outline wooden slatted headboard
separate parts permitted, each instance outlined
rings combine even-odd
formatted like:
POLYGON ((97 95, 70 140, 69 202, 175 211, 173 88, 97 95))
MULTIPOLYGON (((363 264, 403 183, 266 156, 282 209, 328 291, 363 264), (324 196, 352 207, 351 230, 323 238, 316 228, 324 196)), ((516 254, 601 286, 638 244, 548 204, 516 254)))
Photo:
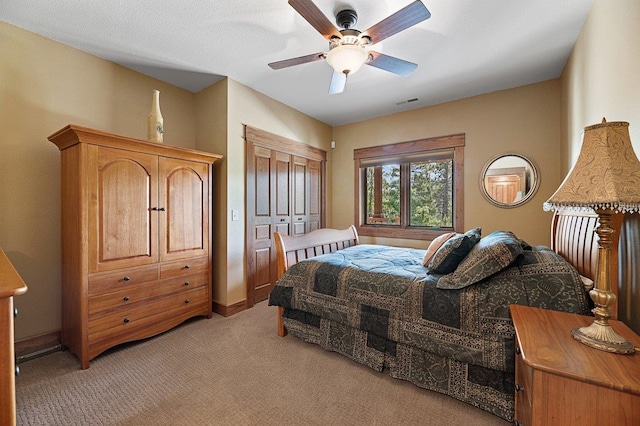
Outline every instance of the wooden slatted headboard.
POLYGON ((277 233, 273 233, 276 247, 277 261, 277 277, 280 278, 289 267, 298 262, 318 255, 330 253, 355 245, 359 243, 357 231, 354 225, 350 225, 350 227, 343 230, 339 230, 327 228, 318 229, 303 235, 297 236, 290 236, 277 233))
MULTIPOLYGON (((598 237, 595 231, 598 225, 598 217, 596 213, 580 213, 569 211, 556 211, 553 217, 551 231, 551 248, 563 257, 577 269, 580 274, 595 281, 597 273, 598 253, 598 237)), ((610 269, 609 273, 612 292, 618 296, 619 271, 618 266, 618 252, 621 228, 624 218, 623 214, 614 214, 611 226, 614 230, 610 252, 610 269)), ((617 302, 609 307, 614 319, 618 316, 617 302)))

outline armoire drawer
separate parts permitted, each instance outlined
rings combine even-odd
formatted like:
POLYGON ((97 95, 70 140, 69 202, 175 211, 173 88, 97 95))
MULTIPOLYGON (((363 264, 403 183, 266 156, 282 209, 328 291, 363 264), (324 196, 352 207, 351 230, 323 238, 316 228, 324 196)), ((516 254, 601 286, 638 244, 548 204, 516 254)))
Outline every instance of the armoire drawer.
POLYGON ((208 299, 209 290, 207 286, 169 295, 137 304, 98 313, 89 318, 88 332, 90 336, 106 330, 114 333, 125 330, 129 327, 135 327, 137 323, 148 317, 164 312, 168 312, 182 307, 187 308, 191 305, 206 304, 208 299))
POLYGON ((101 294, 105 292, 110 292, 148 282, 158 280, 159 276, 159 265, 154 265, 136 268, 129 268, 115 272, 96 274, 89 276, 88 281, 88 293, 90 296, 94 294, 101 294))
POLYGON ((89 315, 91 316, 105 310, 128 306, 132 306, 140 302, 150 299, 174 293, 183 292, 200 287, 207 286, 208 282, 208 276, 206 272, 193 273, 179 277, 174 277, 161 280, 148 282, 116 291, 107 293, 93 295, 89 297, 89 315))
POLYGON ((208 257, 201 257, 197 258, 191 258, 173 262, 160 264, 160 278, 167 278, 195 272, 204 272, 208 271, 208 257))

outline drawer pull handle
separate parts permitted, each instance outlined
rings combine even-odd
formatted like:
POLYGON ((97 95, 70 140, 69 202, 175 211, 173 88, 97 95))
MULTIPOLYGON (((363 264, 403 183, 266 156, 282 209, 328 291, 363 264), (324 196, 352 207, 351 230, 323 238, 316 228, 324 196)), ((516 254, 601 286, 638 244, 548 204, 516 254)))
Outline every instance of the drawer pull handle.
POLYGON ((187 263, 184 267, 184 269, 190 269, 190 267, 187 263))
POLYGON ((185 282, 184 285, 184 286, 188 286, 191 284, 189 282, 185 282))
POLYGON ((130 277, 128 276, 126 276, 122 279, 125 281, 130 281, 130 277))
POLYGON ((184 302, 185 304, 189 304, 190 302, 189 298, 188 300, 187 298, 184 302))
POLYGON ((518 384, 515 385, 515 390, 518 392, 523 391, 525 390, 524 386, 522 386, 518 384))
POLYGON ((127 317, 125 317, 123 321, 125 323, 129 323, 130 321, 131 320, 127 317))
POLYGON ((18 315, 18 308, 14 308, 14 312, 13 313, 15 319, 18 315))
POLYGON ((124 296, 123 300, 126 302, 130 300, 129 296, 124 296))
POLYGON ((521 349, 518 347, 517 346, 515 350, 516 354, 520 355, 521 353, 521 349))
POLYGON ((19 366, 16 366, 15 369, 15 376, 19 376, 20 372, 20 370, 19 366))
POLYGON ((286 219, 282 218, 281 220, 280 218, 280 222, 285 222, 286 219))
POLYGON ((152 207, 152 209, 150 210, 155 211, 165 211, 165 208, 163 207, 152 207))

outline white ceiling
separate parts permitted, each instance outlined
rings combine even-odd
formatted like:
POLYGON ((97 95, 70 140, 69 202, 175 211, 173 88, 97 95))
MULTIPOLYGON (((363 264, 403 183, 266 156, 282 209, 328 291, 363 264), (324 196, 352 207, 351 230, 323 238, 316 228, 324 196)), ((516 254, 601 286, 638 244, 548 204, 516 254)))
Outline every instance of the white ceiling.
MULTIPOLYGON (((334 126, 559 77, 589 11, 592 0, 422 0, 433 17, 374 45, 376 51, 419 64, 417 70, 408 77, 401 77, 367 65, 350 77, 344 93, 333 95, 327 93, 332 70, 323 60, 280 70, 272 70, 267 63, 328 50, 328 42, 284 0, 46 0, 0 0, 0 20, 4 21, 191 91, 197 92, 224 77, 228 77, 330 125, 334 126)), ((315 4, 335 24, 335 12, 350 7, 358 13, 357 29, 364 30, 412 2, 407 0, 315 0, 315 4)))

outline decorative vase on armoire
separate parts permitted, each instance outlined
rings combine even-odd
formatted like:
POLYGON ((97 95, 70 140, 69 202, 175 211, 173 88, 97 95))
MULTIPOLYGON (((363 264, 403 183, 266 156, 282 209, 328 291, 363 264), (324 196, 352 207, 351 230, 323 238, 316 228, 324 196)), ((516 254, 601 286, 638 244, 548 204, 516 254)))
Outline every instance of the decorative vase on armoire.
POLYGON ((159 98, 160 90, 154 90, 153 94, 151 110, 148 119, 148 140, 153 142, 163 143, 163 119, 160 108, 159 98))

